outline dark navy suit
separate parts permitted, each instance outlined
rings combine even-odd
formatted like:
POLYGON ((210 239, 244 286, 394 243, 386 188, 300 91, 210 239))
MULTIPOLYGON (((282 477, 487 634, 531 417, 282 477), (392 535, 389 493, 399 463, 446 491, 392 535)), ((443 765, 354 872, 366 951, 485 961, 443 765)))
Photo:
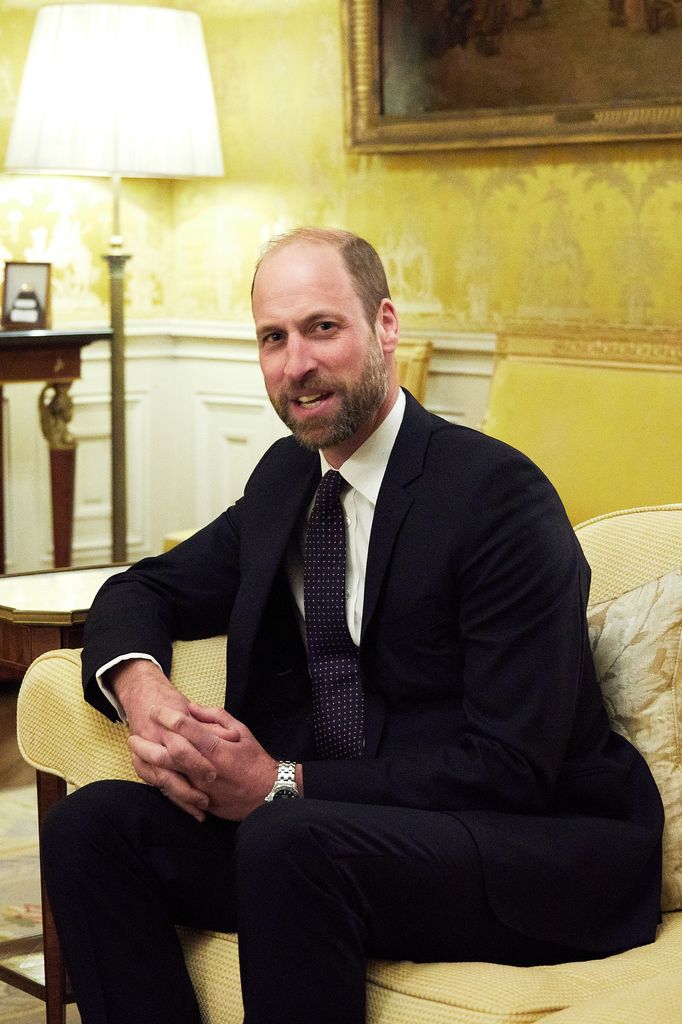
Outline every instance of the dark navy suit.
POLYGON ((110 718, 114 712, 93 681, 95 669, 125 651, 146 651, 169 669, 172 639, 229 633, 227 709, 246 723, 271 754, 303 762, 305 801, 442 812, 473 840, 491 913, 503 927, 533 940, 596 956, 652 941, 659 917, 662 813, 660 799, 645 762, 633 747, 609 729, 590 655, 585 615, 590 571, 555 491, 527 458, 497 441, 429 414, 408 395, 406 410, 377 501, 368 555, 360 656, 366 704, 366 745, 361 761, 316 760, 310 725, 310 687, 305 654, 284 569, 285 552, 320 479, 319 457, 286 438, 273 445, 260 462, 237 503, 184 544, 109 581, 96 601, 87 622, 84 667, 85 697, 110 718))

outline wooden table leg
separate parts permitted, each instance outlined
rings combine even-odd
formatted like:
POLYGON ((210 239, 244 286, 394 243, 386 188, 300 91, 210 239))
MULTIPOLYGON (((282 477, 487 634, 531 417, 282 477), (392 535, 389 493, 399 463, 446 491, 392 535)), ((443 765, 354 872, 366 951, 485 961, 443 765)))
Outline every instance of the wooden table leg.
POLYGON ((74 492, 75 476, 75 447, 67 449, 50 449, 50 462, 54 564, 55 568, 71 566, 72 548, 74 492))
MULTIPOLYGON (((65 1024, 66 1014, 66 971, 60 948, 55 924, 41 872, 42 913, 43 927, 43 947, 45 971, 45 986, 46 1020, 47 1024, 65 1024)), ((38 770, 37 778, 38 820, 40 829, 43 819, 47 812, 55 803, 66 795, 66 784, 63 779, 38 770)))
POLYGON ((69 431, 68 425, 73 415, 73 403, 69 394, 70 382, 49 382, 42 390, 38 402, 43 433, 50 446, 50 459, 54 560, 55 569, 71 565, 76 441, 69 431))

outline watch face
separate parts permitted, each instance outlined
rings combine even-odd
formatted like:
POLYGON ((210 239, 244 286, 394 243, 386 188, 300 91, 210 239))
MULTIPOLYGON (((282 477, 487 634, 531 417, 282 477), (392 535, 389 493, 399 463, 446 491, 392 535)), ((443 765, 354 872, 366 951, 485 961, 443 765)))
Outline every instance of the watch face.
POLYGON ((293 788, 287 787, 282 787, 275 792, 273 796, 273 800, 284 799, 298 799, 298 794, 293 788))

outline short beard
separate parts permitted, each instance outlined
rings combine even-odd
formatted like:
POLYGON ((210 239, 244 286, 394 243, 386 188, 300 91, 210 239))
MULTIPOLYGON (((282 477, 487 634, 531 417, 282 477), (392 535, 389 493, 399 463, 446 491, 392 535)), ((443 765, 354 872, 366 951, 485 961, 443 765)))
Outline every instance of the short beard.
POLYGON ((301 423, 291 415, 288 396, 282 392, 275 396, 270 396, 274 409, 302 447, 314 451, 332 448, 352 437, 365 422, 374 417, 385 401, 388 390, 388 375, 380 345, 373 332, 370 336, 361 376, 355 384, 348 385, 320 378, 310 379, 310 390, 333 391, 341 398, 341 408, 336 415, 318 420, 301 423))

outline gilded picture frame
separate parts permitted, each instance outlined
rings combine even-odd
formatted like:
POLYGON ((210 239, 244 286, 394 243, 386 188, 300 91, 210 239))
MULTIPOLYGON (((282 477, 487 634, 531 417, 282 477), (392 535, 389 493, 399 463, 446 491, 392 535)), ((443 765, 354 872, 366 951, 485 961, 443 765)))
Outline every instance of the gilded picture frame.
POLYGON ((341 0, 345 49, 344 84, 347 146, 354 151, 406 151, 436 149, 466 149, 682 137, 682 0, 374 0, 341 0))

